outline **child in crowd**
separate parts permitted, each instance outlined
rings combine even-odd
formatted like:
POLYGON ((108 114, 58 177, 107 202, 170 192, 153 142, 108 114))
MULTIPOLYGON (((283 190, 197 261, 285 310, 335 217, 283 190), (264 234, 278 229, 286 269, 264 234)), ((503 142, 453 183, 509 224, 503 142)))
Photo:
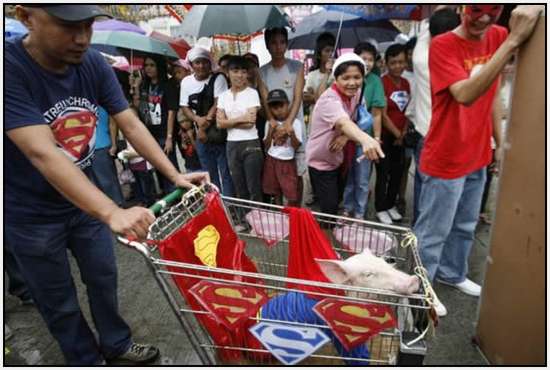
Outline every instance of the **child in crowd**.
POLYGON ((410 89, 408 81, 400 75, 404 72, 406 60, 406 51, 403 45, 393 44, 386 50, 385 57, 388 73, 382 77, 387 104, 383 114, 382 149, 387 156, 376 164, 377 172, 375 190, 375 201, 376 215, 379 221, 385 224, 391 224, 395 221, 402 221, 402 216, 396 208, 396 198, 398 194, 405 163, 405 155, 403 143, 403 138, 407 130, 408 120, 404 113, 408 104, 410 95, 410 89))
POLYGON ((295 119, 292 126, 292 130, 286 131, 283 125, 289 114, 289 99, 284 91, 277 89, 269 92, 267 99, 267 105, 276 121, 275 126, 267 120, 265 129, 264 146, 268 149, 264 167, 262 183, 264 192, 269 195, 274 196, 276 204, 282 204, 282 194, 286 198, 289 206, 299 206, 301 198, 300 189, 302 188, 300 184, 301 180, 297 173, 295 157, 295 152, 300 146, 303 140, 302 123, 297 119, 295 119))
POLYGON ((227 129, 227 139, 226 150, 229 168, 236 192, 239 198, 261 202, 263 198, 261 179, 261 173, 263 165, 263 154, 256 126, 256 117, 261 104, 258 92, 254 89, 248 86, 248 62, 243 56, 232 56, 227 63, 229 78, 232 87, 219 95, 217 105, 217 124, 219 128, 227 129))
POLYGON ((154 170, 153 166, 137 153, 128 141, 126 141, 128 148, 118 153, 119 160, 128 161, 129 167, 136 181, 132 183, 132 191, 138 203, 146 207, 151 206, 154 202, 155 187, 153 175, 154 170))

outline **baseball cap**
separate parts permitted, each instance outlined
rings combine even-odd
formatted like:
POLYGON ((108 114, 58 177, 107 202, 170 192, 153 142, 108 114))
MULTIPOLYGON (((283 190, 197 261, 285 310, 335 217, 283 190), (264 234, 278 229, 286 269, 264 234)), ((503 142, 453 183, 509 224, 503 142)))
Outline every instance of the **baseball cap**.
POLYGON ((69 5, 43 4, 22 4, 27 7, 40 8, 42 9, 52 16, 68 22, 77 22, 99 17, 107 17, 112 18, 112 16, 97 5, 77 5, 73 4, 69 5))
POLYGON ((278 89, 276 89, 269 92, 267 98, 267 103, 269 104, 277 102, 289 102, 287 95, 284 90, 278 89))

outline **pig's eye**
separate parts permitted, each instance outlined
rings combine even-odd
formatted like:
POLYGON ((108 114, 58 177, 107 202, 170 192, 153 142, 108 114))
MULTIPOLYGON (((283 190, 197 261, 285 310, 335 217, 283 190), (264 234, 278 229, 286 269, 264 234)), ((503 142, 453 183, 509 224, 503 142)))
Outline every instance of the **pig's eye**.
POLYGON ((362 273, 362 278, 367 279, 375 276, 375 273, 373 272, 364 272, 366 273, 362 273))

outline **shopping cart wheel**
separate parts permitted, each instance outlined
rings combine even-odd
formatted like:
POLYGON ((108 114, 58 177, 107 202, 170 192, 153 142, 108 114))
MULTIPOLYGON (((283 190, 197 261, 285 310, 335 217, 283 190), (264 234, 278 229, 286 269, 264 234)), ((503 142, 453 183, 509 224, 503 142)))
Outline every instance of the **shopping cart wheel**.
POLYGON ((419 340, 413 344, 409 343, 419 336, 419 332, 402 332, 401 335, 400 351, 399 352, 397 362, 397 366, 419 366, 423 364, 424 358, 427 352, 427 347, 426 343, 424 339, 419 340))

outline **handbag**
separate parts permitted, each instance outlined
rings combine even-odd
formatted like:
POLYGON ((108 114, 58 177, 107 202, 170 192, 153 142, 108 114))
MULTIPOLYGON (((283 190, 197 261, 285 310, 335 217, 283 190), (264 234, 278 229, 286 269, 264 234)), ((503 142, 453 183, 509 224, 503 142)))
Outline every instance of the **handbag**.
MULTIPOLYGON (((189 107, 194 110, 197 115, 202 117, 208 114, 208 112, 214 103, 214 87, 217 77, 221 75, 224 79, 225 77, 222 72, 218 72, 213 74, 210 79, 201 92, 189 96, 189 107)), ((222 144, 226 142, 227 134, 227 130, 225 129, 218 128, 214 117, 214 119, 206 130, 206 134, 207 138, 205 143, 212 144, 222 144)))

